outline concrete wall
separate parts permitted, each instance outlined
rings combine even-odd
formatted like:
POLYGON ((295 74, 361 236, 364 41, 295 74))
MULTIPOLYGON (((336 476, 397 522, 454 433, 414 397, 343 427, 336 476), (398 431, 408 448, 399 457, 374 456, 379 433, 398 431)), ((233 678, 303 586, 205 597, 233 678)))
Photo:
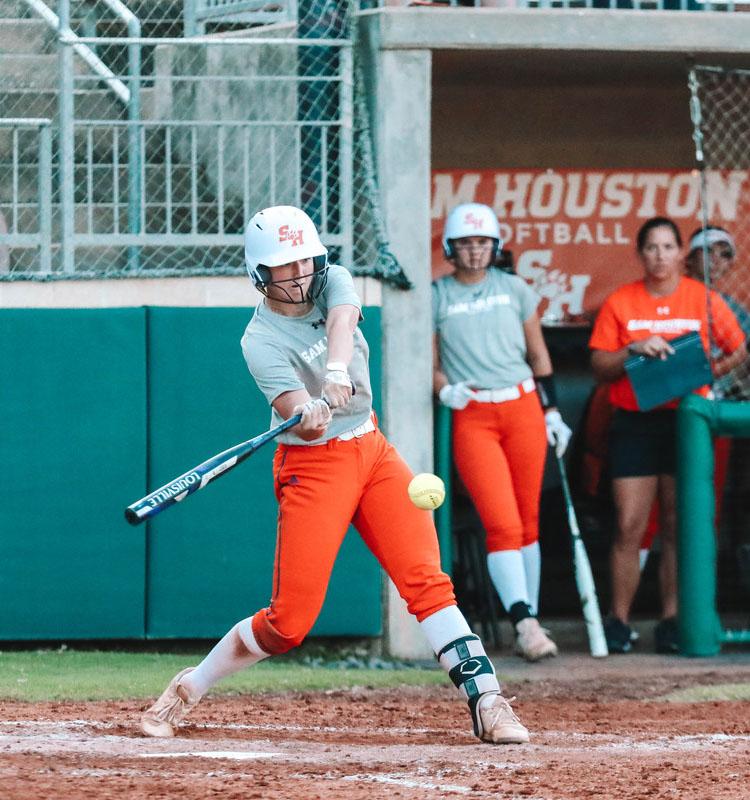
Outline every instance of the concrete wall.
MULTIPOLYGON (((161 46, 156 49, 155 118, 200 121, 231 120, 287 123, 297 119, 298 103, 297 71, 299 47, 280 44, 260 45, 252 42, 247 45, 205 46, 161 46), (259 76, 288 76, 288 81, 262 81, 259 76), (196 75, 204 80, 195 82, 196 75)), ((207 201, 218 193, 220 185, 228 202, 241 205, 246 177, 243 160, 246 147, 249 162, 248 207, 253 210, 268 205, 272 189, 269 175, 272 171, 276 202, 293 202, 299 183, 298 166, 295 152, 297 133, 294 126, 270 125, 252 129, 246 138, 245 130, 229 126, 222 130, 223 143, 221 147, 214 127, 197 129, 197 153, 201 169, 199 190, 207 201), (224 170, 219 177, 219 149, 224 170)), ((177 158, 186 163, 190 163, 190 129, 173 131, 173 146, 177 158)), ((293 35, 288 26, 281 26, 265 32, 266 39, 281 39, 293 35)), ((190 186, 184 186, 186 198, 190 186)))
MULTIPOLYGON (((255 307, 262 298, 246 277, 218 277, 170 278, 155 279, 61 280, 42 282, 0 282, 0 309, 23 308, 112 308, 147 306, 215 308, 222 307, 255 307)), ((355 278, 355 286, 363 305, 380 307, 383 286, 373 278, 355 278)))
POLYGON ((438 51, 433 54, 432 169, 480 168, 692 168, 694 156, 686 70, 683 59, 648 56, 554 53, 545 54, 489 51, 482 53, 438 51))
MULTIPOLYGON (((425 153, 431 148, 431 168, 592 167, 690 167, 693 162, 687 83, 687 62, 750 67, 750 13, 628 11, 544 9, 393 8, 361 14, 362 39, 370 50, 404 51, 418 49, 429 51, 432 60, 431 141, 424 140, 425 153)), ((400 80, 388 86, 394 104, 401 102, 395 95, 410 95, 418 103, 417 89, 400 80)))

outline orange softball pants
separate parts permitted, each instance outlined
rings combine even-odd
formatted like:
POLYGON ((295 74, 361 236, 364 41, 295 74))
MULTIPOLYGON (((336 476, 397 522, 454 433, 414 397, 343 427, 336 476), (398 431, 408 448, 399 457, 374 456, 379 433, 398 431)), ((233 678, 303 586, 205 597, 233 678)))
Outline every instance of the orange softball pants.
POLYGON ((515 550, 537 541, 540 497, 547 448, 546 427, 537 392, 530 392, 517 399, 499 403, 470 402, 464 410, 453 411, 453 457, 459 474, 475 506, 487 534, 487 552, 515 550))
POLYGON ((416 508, 409 499, 407 489, 413 473, 378 429, 361 437, 345 441, 334 440, 318 446, 279 445, 274 458, 275 490, 279 507, 272 599, 269 606, 253 615, 252 629, 259 646, 268 654, 281 654, 300 644, 312 627, 322 607, 334 562, 350 523, 354 524, 365 543, 394 583, 410 611, 419 621, 456 602, 450 578, 442 572, 436 531, 430 513, 416 508))

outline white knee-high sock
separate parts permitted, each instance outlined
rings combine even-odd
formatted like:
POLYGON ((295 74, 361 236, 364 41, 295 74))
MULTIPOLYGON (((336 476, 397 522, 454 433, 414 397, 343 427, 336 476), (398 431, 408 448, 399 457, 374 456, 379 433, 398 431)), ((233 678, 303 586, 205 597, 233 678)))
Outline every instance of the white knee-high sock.
POLYGON ((251 617, 237 623, 214 647, 193 671, 188 674, 181 680, 191 695, 202 696, 220 679, 248 667, 269 656, 257 643, 252 630, 251 617))
POLYGON ((442 650, 445 645, 462 637, 472 635, 472 632, 465 618, 457 606, 451 605, 438 611, 423 620, 420 625, 433 651, 437 654, 442 650))
POLYGON ((528 592, 529 596, 529 603, 533 615, 537 615, 538 611, 541 569, 541 556, 539 542, 537 541, 521 548, 528 592))
POLYGON ((520 550, 504 550, 489 553, 487 557, 487 564, 490 577, 504 607, 507 612, 516 602, 523 602, 530 605, 530 598, 527 583, 523 557, 520 550))

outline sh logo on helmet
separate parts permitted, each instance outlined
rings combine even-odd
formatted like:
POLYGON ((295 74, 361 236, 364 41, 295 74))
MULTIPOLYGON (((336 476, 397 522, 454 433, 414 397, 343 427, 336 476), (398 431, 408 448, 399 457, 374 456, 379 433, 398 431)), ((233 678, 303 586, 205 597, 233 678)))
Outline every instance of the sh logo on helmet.
POLYGON ((301 229, 295 230, 290 230, 290 225, 284 225, 278 228, 279 242, 290 242, 292 247, 295 247, 304 244, 303 237, 305 232, 301 229))
POLYGON ((483 225, 483 220, 475 215, 470 211, 465 217, 464 222, 467 226, 470 225, 476 230, 482 229, 483 225))

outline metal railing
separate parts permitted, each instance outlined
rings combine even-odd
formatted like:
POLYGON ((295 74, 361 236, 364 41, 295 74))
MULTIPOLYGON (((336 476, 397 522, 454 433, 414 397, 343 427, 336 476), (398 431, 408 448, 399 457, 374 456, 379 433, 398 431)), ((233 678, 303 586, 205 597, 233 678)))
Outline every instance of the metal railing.
MULTIPOLYGON (((70 0, 60 0, 58 5, 61 17, 51 10, 48 5, 41 0, 23 0, 30 9, 37 15, 55 32, 66 31, 66 35, 71 41, 74 51, 91 69, 114 93, 124 103, 128 103, 131 95, 126 85, 120 80, 115 75, 87 44, 81 43, 80 38, 70 30, 70 0), (65 21, 61 24, 61 18, 65 21)), ((137 22, 136 18, 117 0, 103 0, 113 8, 122 9, 137 22)), ((140 27, 133 29, 131 35, 140 36, 140 27)))
POLYGON ((297 0, 280 0, 276 2, 265 0, 184 0, 184 31, 186 36, 205 34, 207 25, 213 22, 228 23, 241 23, 251 26, 275 23, 297 21, 297 0))
MULTIPOLYGON (((302 206, 301 155, 297 146, 285 169, 279 165, 280 156, 292 143, 299 145, 305 130, 317 130, 319 149, 308 158, 329 164, 332 133, 341 126, 339 121, 264 121, 144 120, 137 123, 105 120, 76 122, 77 151, 86 153, 83 164, 78 159, 77 208, 83 211, 74 238, 75 246, 88 247, 116 245, 141 246, 241 246, 244 223, 261 204, 272 205, 287 202, 302 206), (123 147, 121 130, 130 135, 134 129, 139 140, 139 150, 146 157, 140 161, 140 184, 144 187, 137 232, 122 224, 119 173, 123 147), (94 140, 102 141, 102 135, 108 139, 112 158, 108 164, 96 163, 94 140), (209 177, 213 188, 207 193, 204 181, 209 177), (262 198, 255 186, 263 184, 262 198), (214 167, 207 177, 206 164, 214 167)), ((323 195, 319 213, 320 236, 329 246, 344 247, 349 240, 333 228, 327 194, 323 195)))
POLYGON ((52 143, 51 120, 47 118, 0 118, 0 135, 10 137, 9 190, 7 200, 0 196, 0 215, 6 224, 0 230, 0 270, 7 271, 8 265, 3 263, 2 252, 5 247, 24 249, 35 248, 39 253, 39 268, 42 273, 49 273, 51 269, 52 221, 52 143), (22 201, 20 178, 23 163, 21 138, 24 131, 31 131, 37 135, 36 161, 37 173, 36 202, 22 201), (34 225, 34 208, 36 221, 34 225))
MULTIPOLYGON (((436 7, 487 8, 554 9, 652 10, 713 11, 734 12, 738 6, 748 6, 750 0, 734 0, 723 2, 708 0, 434 0, 431 4, 436 7)), ((361 10, 412 5, 408 0, 358 0, 361 10)))
MULTIPOLYGON (((78 39, 104 53, 108 47, 150 46, 153 50, 154 74, 128 75, 132 97, 142 98, 145 107, 139 115, 110 119, 112 108, 105 103, 88 104, 82 114, 75 107, 92 76, 75 74, 69 59, 61 61, 67 104, 60 103, 61 166, 60 179, 62 272, 182 273, 242 271, 241 246, 244 224, 256 209, 270 203, 293 203, 305 207, 318 224, 323 241, 348 263, 352 263, 353 243, 352 205, 353 117, 351 42, 339 39, 324 40, 211 37, 180 38, 84 37, 78 39)), ((71 49, 72 41, 62 36, 60 49, 71 49)))
MULTIPOLYGON (((717 11, 734 12, 737 6, 750 5, 750 0, 728 0, 724 2, 709 0, 433 0, 432 6, 471 8, 489 7, 496 8, 548 9, 555 8, 569 9, 650 10, 717 11)), ((265 0, 185 0, 185 35, 192 35, 205 32, 206 24, 215 21, 228 22, 235 21, 256 24, 297 20, 298 0, 280 0, 276 3, 265 0)), ((417 5, 409 0, 359 0, 359 6, 362 10, 417 5)))
MULTIPOLYGON (((73 55, 81 46, 93 53, 88 45, 99 43, 99 38, 84 39, 73 34, 70 28, 70 0, 58 0, 59 18, 59 125, 61 236, 62 271, 68 273, 75 272, 74 251, 75 224, 74 129, 75 108, 74 103, 75 77, 73 55)), ((117 94, 126 103, 129 123, 128 174, 128 229, 131 234, 138 234, 141 215, 141 199, 139 139, 136 126, 141 116, 140 102, 141 58, 140 22, 120 0, 105 0, 106 5, 127 27, 129 36, 128 53, 127 95, 117 94)), ((139 254, 137 249, 131 248, 128 257, 128 269, 137 270, 139 265, 139 254)))

